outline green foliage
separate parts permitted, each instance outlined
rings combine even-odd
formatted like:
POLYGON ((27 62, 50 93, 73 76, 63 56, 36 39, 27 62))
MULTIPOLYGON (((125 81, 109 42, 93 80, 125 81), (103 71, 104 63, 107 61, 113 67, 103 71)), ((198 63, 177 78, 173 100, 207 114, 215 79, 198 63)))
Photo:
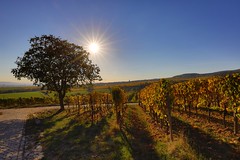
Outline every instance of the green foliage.
POLYGON ((121 129, 122 117, 124 113, 124 106, 123 106, 126 101, 126 97, 124 92, 121 88, 117 87, 113 87, 115 88, 112 88, 112 97, 115 107, 115 111, 117 119, 117 122, 119 125, 121 129))
POLYGON ((123 90, 122 89, 118 87, 114 87, 113 89, 112 87, 112 95, 114 103, 116 106, 120 106, 123 105, 123 104, 126 100, 125 94, 123 90))
POLYGON ((101 77, 99 75, 100 70, 98 66, 94 65, 90 59, 89 61, 89 53, 85 51, 82 47, 56 37, 49 35, 44 35, 40 37, 31 38, 30 41, 31 48, 25 53, 23 57, 18 57, 16 62, 17 68, 11 70, 13 74, 16 78, 20 79, 23 77, 28 79, 34 82, 34 85, 42 86, 47 88, 47 90, 54 91, 58 93, 61 109, 64 109, 63 98, 65 97, 66 93, 71 87, 93 82, 95 80, 101 80, 101 77))

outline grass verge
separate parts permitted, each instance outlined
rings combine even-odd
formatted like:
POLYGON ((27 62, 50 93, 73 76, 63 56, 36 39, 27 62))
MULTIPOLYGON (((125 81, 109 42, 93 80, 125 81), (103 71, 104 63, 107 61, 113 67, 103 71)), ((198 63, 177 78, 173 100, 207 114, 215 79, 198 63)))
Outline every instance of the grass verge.
MULTIPOLYGON (((121 131, 116 123, 115 114, 110 114, 100 119, 92 125, 91 122, 91 115, 87 112, 79 115, 65 111, 57 114, 56 111, 47 111, 33 116, 27 121, 26 130, 26 135, 35 135, 35 139, 41 142, 43 149, 44 159, 80 159, 92 160, 99 159, 129 160, 134 159, 139 160, 170 159, 168 160, 183 159, 195 160, 202 159, 207 159, 214 156, 210 156, 207 154, 201 154, 205 152, 205 150, 201 150, 202 143, 197 151, 196 148, 189 140, 197 141, 197 137, 203 137, 208 136, 200 132, 192 131, 190 127, 178 120, 175 120, 175 126, 180 130, 174 130, 174 141, 170 143, 168 135, 160 128, 158 123, 154 122, 151 117, 147 114, 138 106, 128 106, 123 119, 123 126, 121 131), (196 134, 187 134, 182 131, 182 127, 187 129, 190 133, 194 132, 196 134), (194 135, 195 139, 192 138, 194 135)), ((214 150, 212 150, 214 153, 219 153, 214 150)))
POLYGON ((133 159, 128 147, 125 141, 122 137, 121 133, 115 123, 115 117, 111 114, 103 118, 95 124, 91 125, 90 115, 86 113, 81 115, 77 116, 77 114, 71 114, 66 111, 54 115, 55 111, 48 111, 36 115, 32 117, 27 121, 26 132, 27 135, 31 134, 35 134, 38 141, 40 141, 43 148, 44 159, 85 159, 89 160, 104 159, 115 159, 119 160, 124 159, 133 159), (38 125, 36 125, 36 120, 38 121, 38 125))

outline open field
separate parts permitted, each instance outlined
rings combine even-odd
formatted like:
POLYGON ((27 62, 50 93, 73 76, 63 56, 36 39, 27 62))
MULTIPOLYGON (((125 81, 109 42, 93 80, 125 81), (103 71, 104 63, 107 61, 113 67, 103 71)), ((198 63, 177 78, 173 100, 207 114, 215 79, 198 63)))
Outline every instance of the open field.
MULTIPOLYGON (((31 92, 22 92, 8 93, 0 94, 0 99, 7 99, 11 98, 15 99, 22 98, 29 98, 34 97, 32 98, 36 97, 40 98, 47 97, 54 97, 54 92, 46 94, 46 91, 33 91, 31 92)), ((85 89, 73 89, 73 90, 67 93, 67 95, 86 94, 89 92, 85 89)), ((99 92, 107 93, 110 91, 107 89, 97 89, 94 91, 99 92)))
MULTIPOLYGON (((39 98, 46 97, 52 97, 54 96, 54 92, 46 94, 45 95, 46 91, 42 91, 41 88, 33 86, 29 86, 31 87, 0 87, 0 99, 16 98, 16 99, 20 98, 24 98, 39 97, 39 98)), ((102 93, 110 93, 112 87, 119 86, 123 88, 125 90, 130 94, 132 94, 138 91, 144 87, 146 85, 150 83, 149 81, 141 81, 137 82, 122 82, 114 83, 98 84, 93 86, 93 91, 99 92, 102 93)), ((66 94, 69 95, 83 94, 87 94, 89 93, 88 88, 73 88, 66 94)))
POLYGON ((9 93, 13 93, 24 92, 39 91, 41 90, 41 88, 36 86, 22 86, 18 87, 0 87, 0 94, 9 93))
POLYGON ((15 99, 20 98, 28 98, 35 97, 39 97, 41 98, 46 96, 41 92, 39 91, 35 91, 33 92, 26 92, 12 93, 0 94, 0 99, 17 98, 15 99))

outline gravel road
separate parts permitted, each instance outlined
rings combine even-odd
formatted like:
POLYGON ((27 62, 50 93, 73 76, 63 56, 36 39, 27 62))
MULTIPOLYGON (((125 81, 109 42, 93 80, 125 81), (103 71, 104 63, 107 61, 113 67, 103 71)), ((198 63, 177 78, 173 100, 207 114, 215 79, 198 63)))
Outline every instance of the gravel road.
MULTIPOLYGON (((32 113, 40 112, 47 109, 55 109, 60 107, 58 106, 54 106, 50 107, 43 107, 31 108, 11 109, 0 109, 0 156, 0 160, 21 160, 25 159, 23 154, 24 142, 25 138, 23 135, 24 128, 25 122, 28 117, 29 114, 34 114, 32 113)), ((34 158, 37 159, 39 158, 34 158)))

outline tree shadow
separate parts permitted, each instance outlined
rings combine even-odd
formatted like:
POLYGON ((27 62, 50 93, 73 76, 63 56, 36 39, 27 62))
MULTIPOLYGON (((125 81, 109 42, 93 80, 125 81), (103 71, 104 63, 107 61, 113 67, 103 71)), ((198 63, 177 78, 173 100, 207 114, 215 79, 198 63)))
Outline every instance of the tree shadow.
POLYGON ((76 114, 67 115, 69 114, 62 114, 58 117, 53 118, 49 123, 49 117, 43 120, 43 126, 40 125, 38 128, 33 128, 33 130, 39 129, 36 135, 35 131, 37 141, 41 140, 43 146, 44 158, 47 159, 118 159, 121 153, 121 147, 126 144, 117 144, 113 141, 112 137, 108 137, 105 132, 109 126, 109 115, 105 116, 99 121, 91 125, 91 121, 89 118, 89 114, 84 113, 80 117, 76 114), (54 130, 56 123, 63 123, 62 128, 61 126, 54 130), (44 135, 42 138, 38 138, 45 129, 44 135), (65 121, 68 120, 66 124, 60 121, 65 121))
POLYGON ((54 113, 54 114, 49 117, 50 118, 51 118, 59 114, 65 110, 60 109, 58 110, 54 113))
MULTIPOLYGON (((222 116, 220 120, 217 116, 216 118, 215 115, 211 115, 210 120, 210 122, 213 122, 218 124, 224 126, 224 125, 223 121, 222 116)), ((208 120, 207 119, 209 118, 208 115, 207 115, 203 113, 199 113, 196 115, 193 116, 198 116, 200 118, 208 120)), ((232 129, 232 133, 233 131, 233 122, 234 121, 230 122, 227 120, 225 121, 226 127, 227 127, 232 129)), ((233 116, 229 115, 227 116, 231 116, 232 120, 233 118, 233 116)), ((238 128, 240 128, 240 124, 239 123, 238 128)), ((219 117, 221 116, 219 115, 218 115, 219 117)))
MULTIPOLYGON (((213 122, 220 125, 224 126, 223 117, 223 111, 213 111, 215 110, 211 111, 210 120, 210 122, 213 122)), ((206 109, 199 109, 198 113, 194 112, 192 109, 191 113, 191 117, 195 117, 208 120, 209 118, 208 114, 208 110, 206 109)), ((225 120, 226 127, 231 128, 231 129, 233 133, 233 120, 228 121, 230 120, 228 119, 233 119, 233 115, 231 113, 227 112, 226 117, 226 122, 225 120)), ((180 111, 176 109, 175 111, 174 109, 174 113, 177 113, 182 115, 183 114, 189 115, 188 111, 187 113, 183 111, 183 110, 179 112, 180 111)), ((238 124, 238 128, 240 128, 240 124, 238 124)))
POLYGON ((189 144, 198 154, 203 156, 207 159, 216 159, 220 160, 231 159, 240 159, 240 153, 234 147, 229 144, 224 142, 221 140, 217 140, 215 139, 210 135, 197 128, 196 128, 185 122, 175 117, 173 117, 173 129, 175 133, 183 132, 189 144))
POLYGON ((53 156, 52 153, 54 151, 59 154, 59 158, 64 159, 64 157, 68 158, 72 156, 73 155, 70 154, 76 155, 75 150, 74 148, 72 151, 73 146, 76 145, 75 148, 77 145, 78 151, 76 152, 80 152, 85 153, 82 155, 80 155, 80 159, 85 154, 91 154, 91 143, 95 138, 96 136, 100 134, 103 128, 107 123, 106 119, 103 118, 101 121, 96 124, 91 125, 90 123, 86 122, 88 124, 79 123, 79 121, 75 119, 72 119, 67 125, 62 127, 62 128, 48 134, 52 134, 46 136, 51 137, 44 143, 48 145, 46 145, 44 151, 46 156, 49 157, 53 156), (71 151, 71 154, 69 153, 67 152, 71 151), (58 151, 61 150, 61 152, 58 151))
MULTIPOLYGON (((87 125, 79 123, 78 120, 73 118, 64 126, 54 131, 51 131, 43 136, 47 137, 43 139, 42 139, 44 146, 43 145, 44 158, 47 159, 84 159, 90 155, 94 155, 93 151, 92 150, 92 143, 95 139, 95 137, 99 135, 102 131, 103 127, 108 124, 107 123, 106 119, 104 117, 102 120, 95 124, 91 125, 87 125)), ((60 118, 53 122, 50 122, 46 125, 45 126, 44 130, 50 129, 53 125, 57 123, 57 121, 61 121, 66 118, 65 116, 60 118)), ((39 132, 38 136, 35 137, 39 137, 40 132, 39 132)))
POLYGON ((0 159, 21 159, 22 157, 22 152, 21 154, 22 148, 21 149, 22 140, 22 136, 24 124, 24 122, 23 120, 15 119, 14 120, 10 120, 0 121, 0 159))
POLYGON ((154 147, 154 143, 155 143, 149 132, 146 128, 146 123, 144 123, 140 116, 135 112, 131 109, 130 109, 128 113, 128 122, 127 124, 125 123, 121 131, 122 131, 122 135, 125 140, 128 144, 128 145, 131 149, 132 153, 134 159, 139 160, 154 160, 163 159, 164 155, 159 155, 156 151, 154 147))

